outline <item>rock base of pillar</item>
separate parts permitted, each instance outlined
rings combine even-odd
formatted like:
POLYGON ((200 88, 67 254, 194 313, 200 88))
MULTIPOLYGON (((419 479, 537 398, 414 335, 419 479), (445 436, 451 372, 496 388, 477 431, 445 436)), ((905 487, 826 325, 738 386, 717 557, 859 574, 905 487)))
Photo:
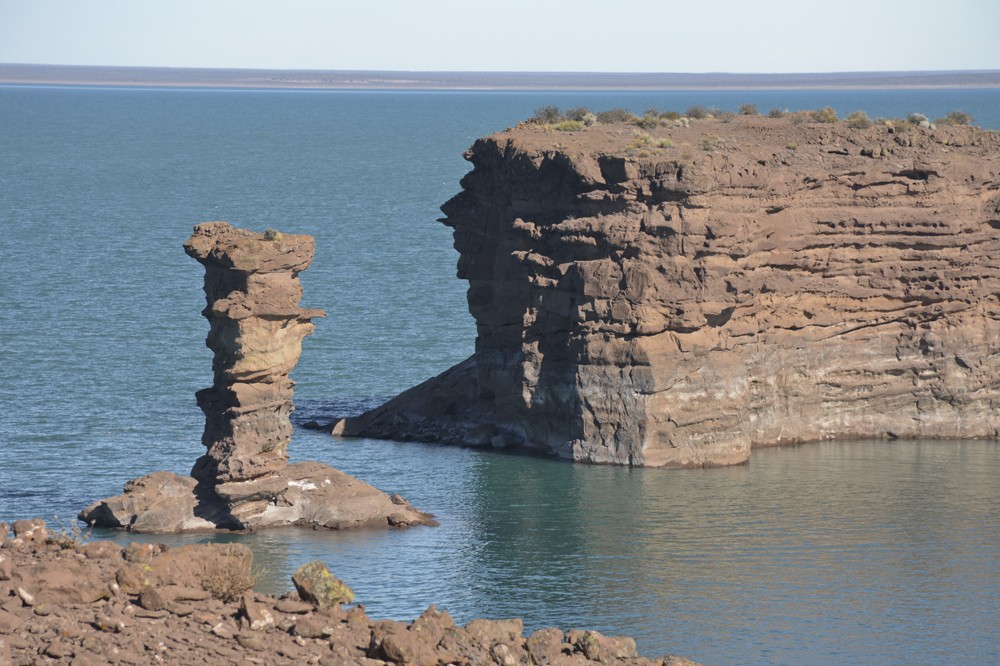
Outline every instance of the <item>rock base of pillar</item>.
POLYGON ((389 495, 360 480, 319 462, 299 462, 287 465, 281 472, 247 481, 208 485, 188 476, 182 476, 169 472, 158 472, 126 482, 123 494, 95 502, 80 513, 79 518, 92 526, 146 533, 172 533, 226 531, 253 531, 266 528, 300 526, 334 529, 422 525, 436 525, 432 515, 419 511, 398 495, 389 495))

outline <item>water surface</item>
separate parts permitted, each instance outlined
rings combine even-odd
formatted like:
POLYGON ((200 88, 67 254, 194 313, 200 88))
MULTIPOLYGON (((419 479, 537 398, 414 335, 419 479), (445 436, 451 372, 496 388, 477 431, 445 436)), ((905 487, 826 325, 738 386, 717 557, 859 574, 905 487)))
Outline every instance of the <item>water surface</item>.
MULTIPOLYGON (((192 394, 211 383, 211 354, 204 346, 202 268, 180 249, 193 224, 218 218, 259 230, 269 227, 317 236, 316 264, 304 274, 305 306, 325 308, 330 315, 305 342, 297 378, 297 421, 380 400, 433 375, 470 355, 475 335, 448 230, 434 220, 468 168, 460 154, 480 135, 512 125, 541 105, 681 109, 696 103, 733 109, 747 101, 761 109, 834 107, 843 115, 861 107, 874 117, 919 111, 933 117, 961 107, 987 127, 1000 128, 1000 91, 560 93, 293 92, 0 87, 0 501, 0 520, 34 515, 68 520, 93 499, 117 493, 126 480, 161 468, 185 474, 201 451, 202 418, 192 394)), ((479 616, 522 616, 529 626, 586 626, 636 636, 644 653, 678 652, 708 663, 986 663, 1000 661, 998 450, 996 443, 836 443, 756 451, 749 466, 717 470, 664 471, 580 466, 486 452, 365 440, 337 440, 297 428, 291 455, 331 463, 438 515, 441 528, 343 533, 288 530, 247 537, 271 591, 285 590, 290 571, 307 560, 321 558, 353 587, 374 616, 408 618, 435 602, 463 621, 479 616)))

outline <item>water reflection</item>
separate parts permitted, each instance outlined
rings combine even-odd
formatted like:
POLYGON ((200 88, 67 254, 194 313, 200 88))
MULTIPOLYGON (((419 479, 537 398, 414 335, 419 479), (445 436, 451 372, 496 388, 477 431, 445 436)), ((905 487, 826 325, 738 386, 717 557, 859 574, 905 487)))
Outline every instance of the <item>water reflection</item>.
POLYGON ((336 533, 306 530, 279 530, 243 537, 266 574, 263 586, 274 593, 288 589, 290 572, 307 560, 320 558, 347 581, 375 617, 409 618, 435 602, 463 622, 476 617, 522 616, 529 628, 586 626, 635 636, 645 654, 678 652, 709 663, 904 663, 908 662, 985 663, 1000 660, 1000 491, 1000 447, 989 442, 850 442, 754 451, 750 466, 708 470, 651 470, 585 466, 478 451, 363 440, 331 441, 320 434, 296 433, 301 457, 317 457, 386 489, 402 493, 416 505, 438 515, 442 527, 336 533))

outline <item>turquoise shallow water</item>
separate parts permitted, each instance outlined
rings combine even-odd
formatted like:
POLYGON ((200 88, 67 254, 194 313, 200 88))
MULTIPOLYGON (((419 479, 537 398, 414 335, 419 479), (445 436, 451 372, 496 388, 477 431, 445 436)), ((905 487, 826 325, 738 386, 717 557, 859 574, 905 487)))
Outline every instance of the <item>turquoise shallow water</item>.
MULTIPOLYGON (((1000 128, 1000 91, 644 93, 471 93, 176 91, 0 87, 0 512, 0 520, 34 515, 67 520, 91 500, 119 492, 123 481, 160 468, 185 473, 200 451, 201 418, 192 393, 211 382, 211 355, 204 345, 202 269, 180 249, 194 223, 210 219, 316 235, 316 264, 303 275, 306 306, 327 309, 297 368, 297 423, 320 414, 355 410, 434 375, 471 353, 474 334, 447 229, 434 221, 467 167, 460 154, 479 135, 513 124, 541 105, 683 109, 692 104, 803 108, 865 109, 873 116, 921 111, 932 117, 960 107, 989 127, 1000 128)), ((366 440, 342 441, 297 428, 291 454, 334 464, 439 515, 441 528, 349 533, 281 531, 247 537, 272 591, 285 589, 289 572, 308 559, 321 558, 352 585, 374 616, 406 618, 435 602, 461 619, 522 615, 529 626, 587 626, 636 636, 645 653, 677 652, 711 663, 987 663, 1000 661, 1000 454, 995 443, 832 443, 754 452, 750 466, 719 470, 675 471, 584 467, 485 452, 366 440)))

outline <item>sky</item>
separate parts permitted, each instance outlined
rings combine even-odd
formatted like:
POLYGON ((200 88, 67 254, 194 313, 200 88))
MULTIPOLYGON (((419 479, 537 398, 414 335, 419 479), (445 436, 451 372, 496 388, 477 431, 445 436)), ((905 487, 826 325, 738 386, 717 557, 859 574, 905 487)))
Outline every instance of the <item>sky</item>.
POLYGON ((228 68, 456 71, 681 72, 811 72, 1000 69, 1000 3, 995 0, 757 0, 573 0, 508 0, 488 2, 481 0, 0 0, 0 62, 54 64, 228 68))

